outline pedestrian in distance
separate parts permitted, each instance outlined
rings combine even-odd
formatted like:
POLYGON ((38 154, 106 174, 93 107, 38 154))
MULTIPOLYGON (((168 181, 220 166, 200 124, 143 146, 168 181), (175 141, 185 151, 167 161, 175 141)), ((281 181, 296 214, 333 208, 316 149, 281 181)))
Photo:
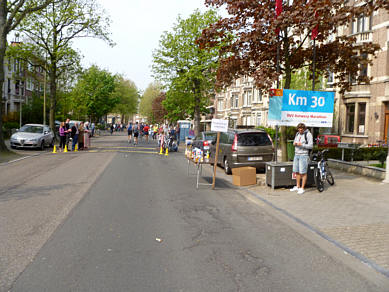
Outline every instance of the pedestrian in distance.
POLYGON ((175 129, 177 140, 177 146, 179 146, 180 138, 180 129, 179 124, 177 124, 175 129))
POLYGON ((293 144, 295 147, 295 154, 293 162, 293 171, 296 176, 296 185, 289 191, 297 191, 297 193, 301 195, 305 192, 305 187, 307 179, 307 174, 309 161, 309 157, 310 151, 313 147, 313 136, 306 127, 304 123, 299 123, 297 127, 297 132, 293 144))
POLYGON ((62 150, 60 151, 64 151, 66 143, 66 127, 64 122, 61 122, 59 130, 60 143, 59 148, 62 150))
POLYGON ((138 144, 139 131, 140 131, 139 125, 137 121, 133 128, 134 142, 134 146, 138 144))
POLYGON ((129 122, 127 129, 128 135, 128 143, 131 144, 132 139, 132 135, 133 129, 132 122, 129 122))
POLYGON ((78 127, 78 123, 76 123, 72 126, 71 130, 72 144, 72 151, 75 151, 75 147, 78 143, 78 138, 79 132, 78 127))
POLYGON ((78 140, 79 150, 83 150, 84 148, 84 124, 85 123, 81 122, 78 129, 79 129, 79 133, 78 140))
POLYGON ((67 148, 69 148, 68 143, 69 145, 70 137, 71 130, 70 127, 70 120, 71 119, 67 118, 65 124, 65 133, 66 143, 65 141, 67 148))
POLYGON ((112 136, 114 129, 114 124, 112 123, 110 127, 110 132, 112 136))
POLYGON ((146 124, 143 129, 144 135, 145 135, 145 139, 147 144, 150 142, 148 141, 149 135, 149 126, 146 124))
POLYGON ((91 137, 94 137, 95 129, 95 123, 92 122, 91 125, 91 137))

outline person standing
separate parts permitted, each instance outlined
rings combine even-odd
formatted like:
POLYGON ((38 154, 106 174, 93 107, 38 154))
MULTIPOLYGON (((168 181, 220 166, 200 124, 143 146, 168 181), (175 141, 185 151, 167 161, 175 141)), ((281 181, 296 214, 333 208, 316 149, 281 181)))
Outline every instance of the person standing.
POLYGON ((95 127, 95 123, 92 122, 91 125, 91 137, 94 137, 95 127))
POLYGON ((88 121, 84 123, 84 149, 88 149, 90 146, 90 132, 89 123, 88 121))
POLYGON ((79 150, 83 150, 84 148, 84 126, 83 122, 81 122, 78 129, 79 129, 78 141, 79 149, 79 150))
POLYGON ((78 145, 78 138, 79 132, 78 127, 78 123, 76 123, 72 126, 71 130, 72 144, 72 151, 75 151, 75 147, 77 143, 78 145))
POLYGON ((297 126, 298 133, 297 131, 293 144, 295 147, 295 154, 293 162, 293 171, 296 176, 296 185, 289 191, 297 191, 298 194, 303 194, 307 179, 307 175, 309 160, 309 155, 310 151, 313 147, 313 136, 306 127, 304 123, 299 123, 297 126))
POLYGON ((177 146, 179 146, 180 140, 180 129, 179 124, 177 124, 175 129, 177 140, 177 146))
POLYGON ((67 149, 69 148, 68 144, 69 144, 71 129, 70 128, 70 119, 68 119, 70 118, 66 119, 65 126, 65 133, 66 143, 65 141, 67 149))
POLYGON ((60 151, 64 151, 66 143, 66 130, 65 123, 63 122, 61 122, 59 130, 60 142, 59 148, 62 150, 60 151))

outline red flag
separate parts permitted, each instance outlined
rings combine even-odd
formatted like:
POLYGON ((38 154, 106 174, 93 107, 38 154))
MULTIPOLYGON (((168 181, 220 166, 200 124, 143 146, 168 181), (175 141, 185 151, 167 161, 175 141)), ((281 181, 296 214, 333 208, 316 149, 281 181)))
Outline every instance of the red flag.
MULTIPOLYGON (((319 32, 318 27, 318 25, 316 25, 312 30, 311 36, 311 40, 313 40, 317 38, 319 32)), ((310 0, 308 4, 311 4, 315 2, 317 0, 310 0)), ((315 9, 315 19, 317 19, 318 15, 317 11, 315 9)))
POLYGON ((276 0, 276 15, 277 17, 281 14, 283 9, 282 4, 282 0, 276 0))
MULTIPOLYGON (((318 27, 318 25, 316 25, 312 30, 311 36, 311 40, 313 40, 317 38, 319 32, 318 27)), ((315 11, 315 18, 317 18, 318 14, 317 16, 317 11, 315 11)))
MULTIPOLYGON (((281 14, 283 9, 282 4, 282 0, 274 0, 276 1, 275 6, 276 14, 276 18, 281 14)), ((275 30, 277 35, 279 35, 280 30, 277 26, 276 30, 275 30)))

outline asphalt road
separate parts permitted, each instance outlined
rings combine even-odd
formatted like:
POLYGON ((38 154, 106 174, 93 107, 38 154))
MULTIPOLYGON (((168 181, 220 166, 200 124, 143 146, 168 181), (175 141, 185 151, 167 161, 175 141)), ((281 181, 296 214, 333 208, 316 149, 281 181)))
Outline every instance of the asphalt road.
POLYGON ((279 220, 266 210, 255 204, 220 180, 215 191, 203 186, 196 191, 194 176, 187 176, 187 165, 182 153, 172 153, 168 156, 158 155, 155 146, 143 144, 130 148, 125 137, 103 138, 95 144, 95 155, 104 155, 104 152, 118 151, 89 190, 47 241, 33 260, 14 282, 11 291, 300 291, 383 291, 355 271, 322 250, 316 245, 279 220))

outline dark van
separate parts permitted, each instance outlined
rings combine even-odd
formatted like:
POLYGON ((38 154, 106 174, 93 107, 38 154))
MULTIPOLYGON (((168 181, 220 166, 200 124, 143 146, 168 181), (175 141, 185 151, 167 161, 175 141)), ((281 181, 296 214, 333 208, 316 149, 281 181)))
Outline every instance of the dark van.
MULTIPOLYGON (((265 170, 265 162, 273 161, 275 152, 274 150, 273 143, 270 137, 265 131, 257 130, 240 130, 230 129, 228 132, 220 133, 220 141, 218 159, 218 164, 224 167, 224 169, 227 174, 231 174, 231 169, 239 167, 248 166, 254 167, 258 170, 265 170)), ((214 162, 216 146, 214 141, 211 150, 211 155, 210 159, 212 163, 214 162)))

